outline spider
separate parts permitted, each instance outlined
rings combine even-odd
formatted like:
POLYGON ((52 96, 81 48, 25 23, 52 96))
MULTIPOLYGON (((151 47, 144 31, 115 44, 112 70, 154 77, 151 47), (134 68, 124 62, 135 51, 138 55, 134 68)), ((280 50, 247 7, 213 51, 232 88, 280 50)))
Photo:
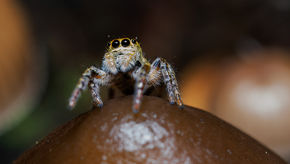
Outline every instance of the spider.
POLYGON ((170 104, 177 104, 182 110, 183 105, 177 83, 176 79, 175 74, 170 64, 164 59, 159 57, 154 60, 152 64, 143 56, 143 52, 140 45, 136 39, 124 38, 120 38, 112 40, 108 43, 108 47, 103 59, 101 69, 94 66, 89 67, 84 71, 75 88, 69 100, 69 109, 73 109, 82 92, 88 87, 91 93, 93 100, 93 105, 99 107, 104 106, 99 93, 100 86, 114 85, 115 80, 119 74, 125 74, 132 78, 135 82, 134 96, 132 109, 135 114, 139 111, 143 94, 149 86, 156 86, 163 82, 166 86, 168 97, 170 104))

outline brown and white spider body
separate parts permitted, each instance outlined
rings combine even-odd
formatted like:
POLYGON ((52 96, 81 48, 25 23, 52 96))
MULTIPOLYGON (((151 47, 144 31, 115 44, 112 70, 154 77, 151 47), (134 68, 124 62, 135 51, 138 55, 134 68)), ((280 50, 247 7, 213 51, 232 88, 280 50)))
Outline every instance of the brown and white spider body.
POLYGON ((118 38, 120 39, 115 39, 109 42, 109 46, 107 52, 105 53, 101 68, 97 68, 94 66, 87 68, 82 75, 69 100, 69 108, 72 109, 74 108, 79 97, 81 93, 88 87, 91 93, 93 100, 95 106, 102 107, 103 103, 100 96, 99 91, 100 87, 108 85, 114 85, 114 79, 118 74, 123 73, 127 74, 135 80, 135 87, 134 94, 133 107, 132 108, 134 112, 138 112, 140 107, 143 94, 149 86, 155 86, 162 82, 166 85, 169 102, 172 104, 176 103, 181 109, 183 106, 174 71, 169 63, 165 59, 159 58, 155 59, 151 65, 146 58, 144 58, 142 50, 139 43, 135 39, 123 38, 118 38))

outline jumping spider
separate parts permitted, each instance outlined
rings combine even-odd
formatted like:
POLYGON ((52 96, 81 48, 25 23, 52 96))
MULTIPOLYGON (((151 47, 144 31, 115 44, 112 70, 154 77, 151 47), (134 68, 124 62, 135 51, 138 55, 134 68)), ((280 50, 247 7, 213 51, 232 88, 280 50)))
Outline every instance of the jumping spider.
POLYGON ((124 73, 128 75, 135 80, 135 85, 133 105, 132 108, 135 113, 139 111, 140 106, 143 94, 148 87, 158 85, 162 80, 166 86, 168 97, 170 104, 176 103, 180 108, 184 107, 181 98, 176 79, 175 74, 171 66, 166 60, 162 58, 156 58, 151 65, 147 59, 143 57, 143 53, 139 43, 135 39, 123 38, 118 38, 110 41, 107 51, 104 56, 101 69, 92 66, 86 69, 79 80, 77 85, 74 90, 69 100, 69 108, 72 109, 75 107, 77 101, 81 94, 88 86, 92 96, 93 100, 93 104, 99 107, 103 107, 103 103, 99 94, 100 86, 109 85, 113 85, 114 81, 118 74, 124 73))

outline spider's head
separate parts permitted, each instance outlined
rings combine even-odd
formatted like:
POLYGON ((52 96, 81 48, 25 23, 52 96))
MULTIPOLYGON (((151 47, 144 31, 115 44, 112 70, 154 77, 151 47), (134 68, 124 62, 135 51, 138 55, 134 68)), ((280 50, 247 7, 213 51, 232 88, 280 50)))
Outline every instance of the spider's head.
POLYGON ((135 39, 123 38, 119 38, 113 40, 109 42, 109 47, 108 47, 106 55, 114 58, 114 62, 113 66, 109 63, 112 62, 105 57, 105 62, 104 60, 105 67, 109 68, 109 69, 113 74, 117 74, 118 70, 122 72, 126 72, 132 69, 136 64, 138 60, 143 59, 142 56, 142 50, 139 43, 135 39))
POLYGON ((138 43, 136 39, 124 38, 118 38, 113 40, 108 43, 108 51, 117 55, 126 55, 128 53, 133 54, 131 53, 136 53, 136 52, 141 50, 140 44, 138 43))

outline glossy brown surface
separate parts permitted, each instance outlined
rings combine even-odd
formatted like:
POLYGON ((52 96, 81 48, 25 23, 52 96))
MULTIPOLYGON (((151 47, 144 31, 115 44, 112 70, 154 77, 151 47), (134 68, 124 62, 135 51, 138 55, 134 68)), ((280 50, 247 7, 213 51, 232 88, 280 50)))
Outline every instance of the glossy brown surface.
POLYGON ((107 101, 101 111, 100 109, 93 110, 81 115, 53 132, 39 143, 21 155, 14 163, 119 163, 215 163, 270 163, 285 163, 279 157, 263 146, 237 129, 214 116, 206 112, 187 106, 183 110, 179 110, 176 105, 170 105, 166 100, 155 97, 149 97, 145 96, 141 110, 138 114, 134 114, 131 110, 132 97, 128 96, 107 101))

